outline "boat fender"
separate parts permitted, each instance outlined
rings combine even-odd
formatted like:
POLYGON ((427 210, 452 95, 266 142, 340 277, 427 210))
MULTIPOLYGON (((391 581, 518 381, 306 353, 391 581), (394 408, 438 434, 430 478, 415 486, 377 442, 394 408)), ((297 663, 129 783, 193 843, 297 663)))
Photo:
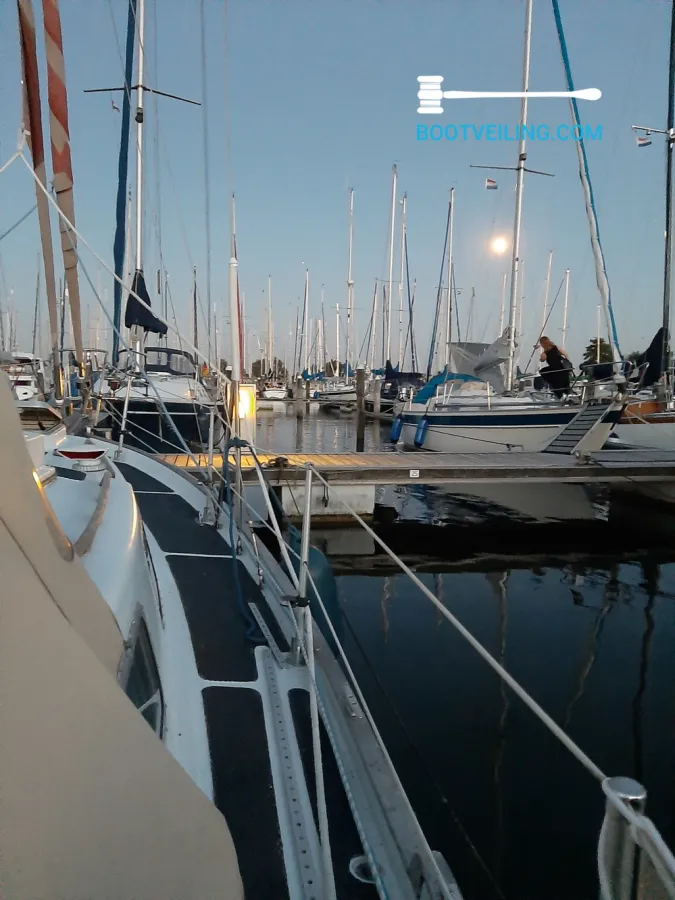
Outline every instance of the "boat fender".
POLYGON ((417 426, 414 438, 414 443, 415 447, 419 448, 423 447, 429 426, 429 422, 426 417, 422 417, 417 426))
POLYGON ((401 436, 403 424, 403 420, 400 414, 394 417, 391 429, 390 438, 391 443, 397 444, 401 436))
MULTIPOLYGON (((320 631, 334 654, 338 652, 312 583, 315 585, 329 619, 341 643, 342 641, 342 618, 338 598, 337 583, 331 566, 325 554, 314 546, 310 546, 308 562, 308 572, 311 577, 308 581, 307 588, 310 611, 320 631)), ((301 552, 301 533, 291 525, 288 535, 288 542, 291 549, 296 552, 292 555, 293 567, 299 575, 299 559, 294 555, 301 552)))

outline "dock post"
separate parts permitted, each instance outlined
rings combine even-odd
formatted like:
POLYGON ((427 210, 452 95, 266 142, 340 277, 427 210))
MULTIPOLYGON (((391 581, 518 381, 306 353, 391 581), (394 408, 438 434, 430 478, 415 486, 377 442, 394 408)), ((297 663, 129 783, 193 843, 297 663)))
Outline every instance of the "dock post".
POLYGON ((305 415, 309 415, 310 408, 311 388, 310 382, 308 379, 305 383, 305 400, 304 409, 305 415))
MULTIPOLYGON (((639 873, 636 868, 639 864, 639 851, 629 821, 623 816, 610 797, 607 797, 605 819, 601 834, 602 846, 599 847, 598 858, 601 880, 610 883, 615 900, 633 900, 639 873)), ((631 778, 615 777, 607 779, 607 786, 617 799, 631 808, 634 813, 644 814, 647 792, 641 784, 631 778)))
POLYGON ((365 426, 365 369, 359 366, 356 371, 357 424, 356 452, 364 452, 365 426))
POLYGON ((302 377, 298 376, 296 379, 294 394, 296 416, 300 418, 304 416, 304 405, 302 401, 302 377))
POLYGON ((381 406, 381 382, 375 382, 374 385, 373 403, 374 417, 376 420, 380 420, 381 406))

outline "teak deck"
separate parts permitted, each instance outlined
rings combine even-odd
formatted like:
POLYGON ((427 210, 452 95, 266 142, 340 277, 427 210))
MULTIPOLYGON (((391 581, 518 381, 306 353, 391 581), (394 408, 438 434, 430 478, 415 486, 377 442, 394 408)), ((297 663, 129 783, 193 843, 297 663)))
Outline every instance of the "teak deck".
MULTIPOLYGON (((268 483, 277 486, 304 480, 307 466, 311 466, 331 484, 350 484, 399 485, 408 483, 437 484, 496 482, 614 482, 628 479, 644 482, 675 481, 675 451, 647 450, 612 450, 598 452, 584 458, 541 452, 524 452, 475 454, 418 452, 338 453, 257 453, 268 483)), ((204 469, 208 466, 206 454, 196 454, 197 465, 187 454, 170 454, 160 457, 166 462, 181 468, 204 469)), ((254 460, 250 454, 241 452, 242 475, 244 483, 258 482, 254 460)), ((214 454, 214 467, 222 468, 222 455, 214 454)), ((235 464, 231 455, 230 464, 235 464)))

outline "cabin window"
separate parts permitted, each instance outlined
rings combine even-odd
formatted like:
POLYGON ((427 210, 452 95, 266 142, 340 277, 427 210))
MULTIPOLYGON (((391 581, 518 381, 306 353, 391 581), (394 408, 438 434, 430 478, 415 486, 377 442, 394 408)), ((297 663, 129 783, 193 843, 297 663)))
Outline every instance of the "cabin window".
POLYGON ((126 693, 153 730, 161 737, 163 730, 164 719, 163 700, 159 674, 145 622, 141 620, 139 631, 134 647, 130 670, 126 686, 126 693))

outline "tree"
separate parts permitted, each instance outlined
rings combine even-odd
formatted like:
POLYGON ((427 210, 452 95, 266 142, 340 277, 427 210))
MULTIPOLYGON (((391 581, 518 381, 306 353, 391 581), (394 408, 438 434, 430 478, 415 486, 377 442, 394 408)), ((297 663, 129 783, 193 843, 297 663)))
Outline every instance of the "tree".
POLYGON ((260 359, 254 360, 251 364, 251 378, 263 378, 267 376, 272 372, 282 381, 286 379, 286 370, 283 361, 275 357, 272 367, 267 360, 260 359))
POLYGON ((582 365, 592 365, 598 363, 598 355, 600 363, 610 363, 614 360, 611 346, 604 338, 593 338, 584 350, 582 365), (599 355, 598 352, 598 342, 599 344, 599 355))

